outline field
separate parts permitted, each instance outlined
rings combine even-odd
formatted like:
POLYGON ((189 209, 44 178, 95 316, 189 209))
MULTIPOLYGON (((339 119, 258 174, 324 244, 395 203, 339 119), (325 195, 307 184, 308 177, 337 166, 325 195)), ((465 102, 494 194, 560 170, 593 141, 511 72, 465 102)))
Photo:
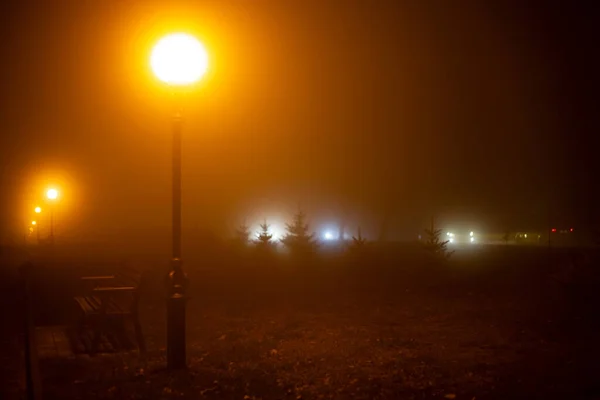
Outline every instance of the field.
MULTIPOLYGON (((600 377, 595 366, 600 355, 597 339, 600 320, 596 254, 588 250, 547 249, 512 246, 486 246, 474 252, 457 252, 445 266, 427 262, 417 250, 409 248, 374 249, 363 257, 331 254, 305 263, 227 255, 214 250, 187 266, 191 282, 188 312, 188 341, 189 369, 176 373, 165 370, 165 310, 161 276, 167 262, 146 262, 142 298, 142 323, 148 344, 148 355, 142 359, 136 352, 104 355, 43 358, 40 364, 46 398, 75 399, 286 399, 510 399, 523 398, 600 399, 600 377)), ((69 325, 77 315, 72 303, 73 277, 102 267, 73 266, 73 260, 55 258, 39 265, 35 284, 37 325, 69 325)), ((3 399, 21 398, 24 392, 23 363, 20 336, 18 291, 9 261, 3 266, 2 308, 5 317, 0 350, 3 399)))

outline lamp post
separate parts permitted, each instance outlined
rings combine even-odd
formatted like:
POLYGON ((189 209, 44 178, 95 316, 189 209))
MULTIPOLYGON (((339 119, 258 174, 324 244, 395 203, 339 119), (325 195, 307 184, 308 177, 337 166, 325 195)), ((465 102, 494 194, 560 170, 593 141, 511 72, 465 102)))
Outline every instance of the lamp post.
POLYGON ((37 226, 37 222, 38 221, 34 220, 31 222, 32 228, 33 226, 36 231, 37 238, 38 244, 40 239, 39 234, 39 226, 37 226))
POLYGON ((54 188, 51 188, 47 190, 46 195, 47 199, 50 200, 52 204, 50 208, 50 243, 54 243, 54 202, 58 197, 58 190, 54 188))
MULTIPOLYGON (((37 242, 39 246, 40 243, 40 235, 39 226, 37 223, 34 225, 37 225, 36 228, 37 242)), ((36 214, 40 214, 42 210, 41 207, 37 206, 38 207, 35 207, 34 211, 36 214)))
MULTIPOLYGON (((186 348, 186 290, 188 283, 188 278, 182 266, 181 255, 181 166, 182 114, 181 109, 177 108, 173 114, 172 127, 173 144, 172 149, 172 257, 168 276, 167 311, 167 364, 170 369, 178 369, 183 368, 187 365, 186 348)), ((206 71, 208 64, 208 57, 206 51, 200 42, 190 35, 185 33, 174 33, 164 37, 158 41, 151 53, 150 62, 151 67, 157 78, 168 85, 177 97, 177 89, 192 85, 200 79, 206 71)))

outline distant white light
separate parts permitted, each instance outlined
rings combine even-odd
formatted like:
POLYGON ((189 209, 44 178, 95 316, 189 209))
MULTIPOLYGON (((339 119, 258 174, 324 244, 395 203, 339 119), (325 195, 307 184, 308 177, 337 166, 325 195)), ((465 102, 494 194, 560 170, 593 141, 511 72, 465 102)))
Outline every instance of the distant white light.
POLYGON ((470 237, 473 237, 474 236, 474 232, 472 230, 470 233, 470 237))
POLYGON ((452 239, 451 237, 449 240, 450 243, 453 243, 454 241, 453 237, 452 239))
MULTIPOLYGON (((266 220, 268 227, 267 233, 273 236, 272 237, 271 240, 275 242, 280 240, 284 237, 286 232, 284 227, 285 225, 281 220, 275 217, 267 217, 266 220)), ((258 220, 255 224, 251 225, 251 231, 255 239, 259 237, 262 232, 261 224, 263 223, 263 220, 258 220)))
POLYGON ((325 232, 323 236, 325 240, 333 240, 334 238, 334 236, 332 232, 328 231, 326 232, 325 232))
POLYGON ((470 240, 471 243, 474 243, 475 239, 474 237, 471 237, 470 240))
POLYGON ((524 238, 527 238, 527 234, 524 234, 524 238))
POLYGON ((270 227, 268 231, 272 236, 272 240, 276 241, 279 240, 283 239, 284 235, 285 236, 284 232, 276 227, 270 227))

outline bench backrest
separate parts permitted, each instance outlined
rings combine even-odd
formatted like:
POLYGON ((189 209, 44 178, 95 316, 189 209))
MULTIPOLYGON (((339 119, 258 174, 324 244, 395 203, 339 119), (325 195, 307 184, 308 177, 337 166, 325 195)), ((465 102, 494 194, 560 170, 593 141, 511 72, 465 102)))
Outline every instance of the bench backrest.
POLYGON ((114 283, 119 285, 126 286, 130 286, 138 288, 140 287, 142 274, 138 269, 136 269, 129 267, 123 267, 118 269, 115 275, 115 281, 114 283))

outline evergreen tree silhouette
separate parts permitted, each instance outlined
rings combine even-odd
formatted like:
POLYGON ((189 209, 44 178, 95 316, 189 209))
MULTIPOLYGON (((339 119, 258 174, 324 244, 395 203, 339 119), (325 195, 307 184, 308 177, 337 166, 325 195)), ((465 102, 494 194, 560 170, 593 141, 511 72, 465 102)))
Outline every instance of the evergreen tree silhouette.
POLYGON ((264 221, 260 226, 260 230, 254 242, 257 248, 263 250, 272 249, 275 244, 272 239, 273 235, 269 231, 270 226, 265 219, 264 221))
POLYGON ((250 238, 251 232, 247 224, 245 222, 236 228, 236 230, 234 236, 234 241, 236 245, 241 246, 247 246, 250 242, 250 238))
POLYGON ((443 259, 448 259, 455 251, 449 251, 447 247, 449 240, 442 241, 441 238, 442 234, 442 230, 435 228, 434 221, 435 219, 431 218, 431 227, 424 230, 426 240, 425 245, 426 250, 436 257, 443 259))
POLYGON ((318 246, 318 244, 314 237, 314 232, 309 234, 309 227, 306 221, 306 216, 303 211, 299 210, 294 216, 291 224, 286 224, 286 235, 280 240, 284 245, 293 252, 300 253, 307 253, 314 252, 318 246))
POLYGON ((364 250, 368 242, 366 238, 362 236, 360 227, 358 227, 358 231, 357 236, 352 236, 352 240, 349 247, 350 251, 354 252, 358 252, 364 250))

